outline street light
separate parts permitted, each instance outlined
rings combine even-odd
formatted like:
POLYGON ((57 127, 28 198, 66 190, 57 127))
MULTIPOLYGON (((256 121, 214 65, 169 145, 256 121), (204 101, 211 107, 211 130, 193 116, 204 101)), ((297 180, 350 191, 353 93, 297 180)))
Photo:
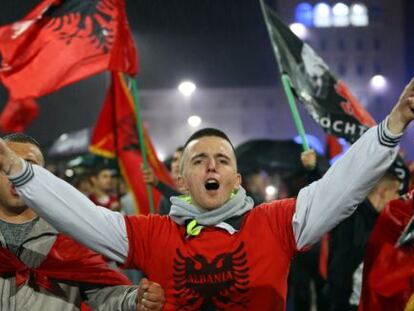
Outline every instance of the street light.
POLYGON ((377 91, 382 91, 386 88, 387 82, 386 78, 382 75, 378 75, 380 74, 373 76, 370 81, 370 84, 373 89, 377 91))
POLYGON ((190 126, 194 128, 199 126, 202 122, 202 121, 201 117, 200 117, 196 115, 193 115, 189 117, 187 121, 190 126))
POLYGON ((268 185, 265 190, 267 195, 269 196, 273 196, 275 195, 277 190, 275 186, 271 185, 268 185))
POLYGON ((332 9, 333 19, 333 25, 337 27, 344 27, 349 26, 350 21, 349 20, 349 11, 350 11, 349 7, 345 4, 341 2, 340 2, 336 4, 335 4, 332 9))
POLYGON ((166 157, 165 154, 161 151, 157 151, 157 156, 160 161, 164 161, 166 157))
POLYGON ((308 32, 307 27, 301 23, 294 23, 289 26, 289 27, 292 32, 298 37, 303 40, 307 38, 308 32))
POLYGON ((270 201, 275 199, 277 197, 278 193, 278 189, 273 185, 269 185, 265 188, 266 196, 265 194, 266 201, 270 201))
POLYGON ((184 96, 189 97, 191 96, 196 89, 196 85, 191 81, 184 81, 179 84, 178 89, 184 96))
POLYGON ((65 174, 66 176, 70 178, 74 176, 74 171, 71 169, 66 169, 65 174))

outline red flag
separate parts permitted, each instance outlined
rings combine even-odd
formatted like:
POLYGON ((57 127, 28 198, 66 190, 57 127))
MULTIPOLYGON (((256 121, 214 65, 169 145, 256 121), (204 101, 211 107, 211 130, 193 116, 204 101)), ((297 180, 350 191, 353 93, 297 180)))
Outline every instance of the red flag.
POLYGON ((339 155, 344 153, 344 146, 339 141, 336 137, 330 134, 327 134, 326 137, 326 154, 329 160, 333 159, 334 158, 339 155))
POLYGON ((38 114, 39 108, 37 104, 34 100, 29 98, 29 99, 18 100, 14 101, 9 101, 0 116, 0 129, 4 132, 23 132, 24 130, 32 121, 38 114))
MULTIPOLYGON (((134 101, 129 91, 125 81, 121 73, 112 73, 112 82, 103 107, 94 130, 91 143, 90 150, 95 153, 109 157, 117 157, 123 174, 131 189, 134 195, 138 214, 149 214, 149 208, 148 197, 145 184, 141 170, 142 160, 136 126, 136 115, 134 101)), ((168 171, 162 163, 158 159, 154 148, 149 138, 148 132, 144 128, 144 137, 148 160, 148 163, 159 180, 173 186, 173 182, 168 171)), ((153 190, 154 203, 157 207, 160 197, 159 193, 153 190)))
POLYGON ((377 124, 369 113, 363 107, 359 102, 357 98, 353 95, 345 84, 342 80, 338 80, 336 86, 335 84, 335 89, 338 94, 344 99, 340 104, 345 113, 349 115, 354 117, 361 124, 371 127, 377 124))
POLYGON ((12 24, 0 27, 0 79, 9 91, 11 101, 40 97, 71 83, 75 82, 108 69, 126 72, 132 75, 137 72, 137 63, 136 52, 125 14, 125 4, 123 0, 43 0, 37 7, 21 20, 12 24))
MULTIPOLYGON (((54 280, 62 280, 81 283, 108 285, 130 285, 131 283, 127 277, 119 271, 110 267, 106 262, 102 256, 80 245, 71 239, 61 234, 59 234, 55 242, 43 262, 37 268, 31 268, 27 266, 21 261, 11 252, 7 248, 0 247, 0 275, 15 275, 16 279, 16 286, 19 287, 26 282, 28 278, 37 285, 55 294, 54 280)), ((80 311, 88 311, 93 310, 82 300, 80 311)))

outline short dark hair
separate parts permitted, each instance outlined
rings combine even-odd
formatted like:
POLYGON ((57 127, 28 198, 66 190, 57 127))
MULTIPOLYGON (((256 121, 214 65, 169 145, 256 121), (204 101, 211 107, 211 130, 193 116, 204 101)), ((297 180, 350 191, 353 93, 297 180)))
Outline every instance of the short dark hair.
POLYGON ((85 181, 90 182, 88 173, 85 172, 74 176, 71 183, 73 185, 77 188, 78 188, 82 181, 85 181))
POLYGON ((397 172, 391 168, 389 168, 385 173, 378 181, 371 191, 371 192, 375 192, 378 186, 379 185, 385 183, 397 181, 401 183, 402 181, 398 176, 397 172))
POLYGON ((181 154, 184 150, 184 146, 178 146, 175 150, 175 152, 181 152, 181 154))
POLYGON ((391 167, 388 168, 383 176, 384 179, 393 180, 391 179, 396 179, 400 181, 401 181, 401 179, 398 175, 398 173, 396 169, 395 164, 392 164, 391 167))
POLYGON ((43 164, 40 165, 44 166, 45 162, 45 160, 41 146, 37 140, 30 136, 26 134, 22 133, 11 133, 4 136, 3 135, 3 139, 6 143, 7 142, 24 143, 33 145, 39 149, 42 159, 43 164))
POLYGON ((234 155, 236 159, 236 168, 237 166, 237 161, 235 149, 232 143, 227 135, 222 131, 218 129, 214 128, 206 128, 199 130, 194 133, 189 137, 184 145, 183 156, 181 159, 180 166, 180 171, 182 174, 184 167, 183 162, 184 164, 185 155, 184 151, 187 147, 189 143, 197 139, 204 137, 218 137, 223 139, 227 141, 230 145, 233 151, 234 155))
POLYGON ((190 136, 184 145, 184 150, 190 142, 197 139, 204 137, 212 136, 215 137, 219 137, 227 141, 231 146, 234 152, 236 152, 235 151, 234 147, 228 136, 222 131, 218 129, 214 128, 205 128, 197 131, 190 136))
POLYGON ((90 167, 89 173, 89 177, 97 177, 101 172, 105 170, 110 170, 111 172, 111 168, 109 166, 105 165, 101 164, 103 165, 97 165, 91 168, 90 167))
POLYGON ((22 133, 12 133, 4 136, 3 139, 4 141, 22 143, 29 143, 34 145, 40 149, 41 151, 41 147, 39 143, 39 142, 32 137, 26 134, 22 133))

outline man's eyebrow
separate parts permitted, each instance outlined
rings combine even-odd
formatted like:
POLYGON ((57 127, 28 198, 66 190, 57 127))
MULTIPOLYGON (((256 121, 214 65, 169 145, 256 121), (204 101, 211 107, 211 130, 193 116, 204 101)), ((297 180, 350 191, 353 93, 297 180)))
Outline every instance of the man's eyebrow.
MULTIPOLYGON (((205 153, 200 153, 195 155, 190 159, 192 161, 199 158, 205 158, 209 156, 205 153)), ((223 153, 218 153, 213 156, 216 158, 224 158, 228 160, 231 160, 231 157, 223 153)))
POLYGON ((203 158, 207 157, 207 154, 203 152, 204 153, 199 153, 193 156, 193 158, 192 156, 190 160, 193 161, 195 159, 199 158, 203 158))
POLYGON ((230 160, 231 158, 231 157, 227 155, 222 153, 219 153, 214 156, 216 157, 223 157, 230 160))

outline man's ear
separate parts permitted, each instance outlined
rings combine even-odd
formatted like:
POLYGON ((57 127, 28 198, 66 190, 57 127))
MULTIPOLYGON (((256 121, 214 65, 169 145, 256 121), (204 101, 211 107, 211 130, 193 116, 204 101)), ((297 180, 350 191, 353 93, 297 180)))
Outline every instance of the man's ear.
POLYGON ((177 179, 177 186, 179 191, 185 193, 183 194, 188 194, 188 188, 185 181, 184 177, 180 174, 177 179))
POLYGON ((387 196, 388 189, 386 183, 381 183, 378 188, 378 193, 380 198, 383 199, 387 196))
POLYGON ((236 180, 233 190, 238 190, 240 188, 242 180, 242 178, 241 174, 237 173, 236 176, 236 180))

